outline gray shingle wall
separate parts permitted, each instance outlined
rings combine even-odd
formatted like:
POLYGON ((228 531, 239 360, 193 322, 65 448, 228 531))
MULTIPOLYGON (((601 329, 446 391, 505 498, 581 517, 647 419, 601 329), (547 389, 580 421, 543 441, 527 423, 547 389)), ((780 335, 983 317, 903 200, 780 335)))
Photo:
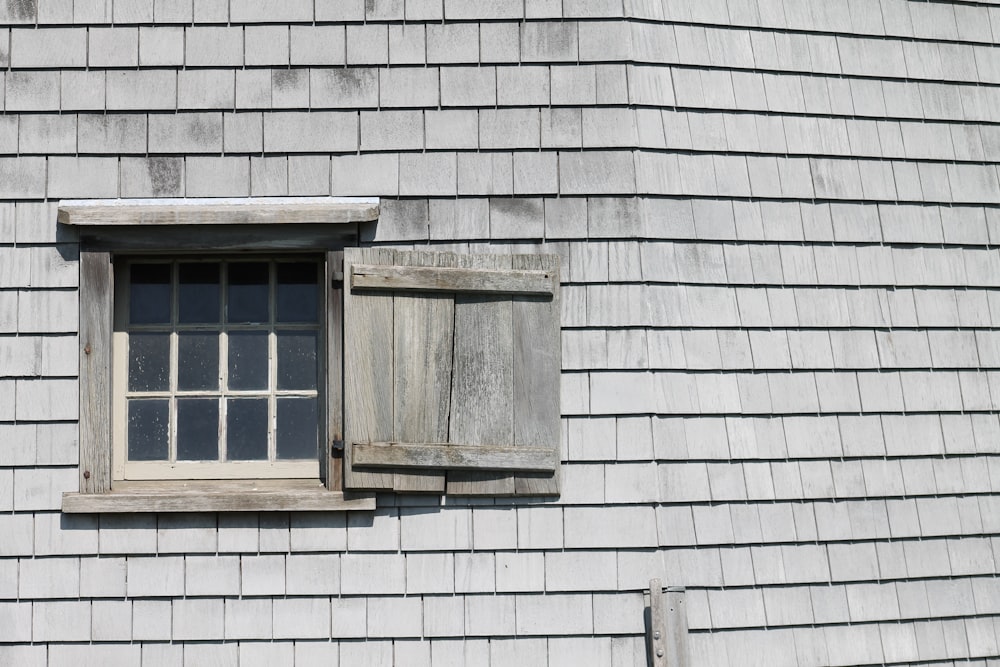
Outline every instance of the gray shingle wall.
POLYGON ((999 214, 1000 5, 988 3, 845 0, 562 1, 368 0, 268 3, 250 0, 8 1, 0 2, 0 191, 0 645, 0 664, 303 664, 644 665, 642 590, 653 576, 686 588, 695 664, 944 664, 1000 654, 1000 500, 1000 330, 999 214), (382 497, 376 514, 61 516, 59 495, 77 484, 77 243, 54 219, 58 198, 315 195, 382 195, 382 220, 362 230, 364 242, 472 251, 546 250, 563 256, 563 496, 557 503, 382 497))

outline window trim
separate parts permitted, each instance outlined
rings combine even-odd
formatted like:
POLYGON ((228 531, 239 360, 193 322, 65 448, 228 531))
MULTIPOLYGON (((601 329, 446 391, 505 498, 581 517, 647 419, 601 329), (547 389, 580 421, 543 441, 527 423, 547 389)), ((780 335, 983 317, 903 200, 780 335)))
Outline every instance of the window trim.
POLYGON ((334 445, 341 440, 342 429, 342 351, 342 311, 338 305, 342 299, 342 248, 358 239, 357 223, 378 218, 378 198, 278 198, 237 200, 104 200, 60 202, 58 222, 77 227, 80 234, 80 422, 79 491, 63 493, 63 512, 279 511, 374 510, 375 494, 342 492, 342 451, 331 445, 319 462, 321 480, 270 480, 117 482, 112 486, 113 444, 111 433, 113 301, 114 295, 113 257, 118 254, 172 254, 187 251, 201 251, 219 254, 242 250, 306 250, 325 253, 326 328, 327 421, 324 442, 334 445))

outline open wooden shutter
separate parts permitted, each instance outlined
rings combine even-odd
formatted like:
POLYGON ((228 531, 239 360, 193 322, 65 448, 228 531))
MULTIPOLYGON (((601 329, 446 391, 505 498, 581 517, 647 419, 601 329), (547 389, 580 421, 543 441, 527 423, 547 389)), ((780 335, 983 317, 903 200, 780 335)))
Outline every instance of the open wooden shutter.
POLYGON ((558 256, 552 255, 460 255, 449 253, 365 248, 344 250, 344 384, 345 488, 479 495, 556 495, 559 490, 559 396, 561 359, 558 256))

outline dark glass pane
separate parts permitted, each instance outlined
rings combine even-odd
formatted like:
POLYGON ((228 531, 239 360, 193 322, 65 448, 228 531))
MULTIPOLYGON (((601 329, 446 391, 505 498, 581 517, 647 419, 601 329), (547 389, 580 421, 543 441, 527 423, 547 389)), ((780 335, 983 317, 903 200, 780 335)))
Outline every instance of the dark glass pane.
POLYGON ((277 268, 277 322, 317 322, 318 276, 318 266, 316 262, 297 262, 295 263, 278 263, 277 268))
POLYGON ((227 321, 238 323, 257 323, 269 321, 268 296, 268 264, 264 262, 237 262, 228 264, 228 292, 227 321))
POLYGON ((209 461, 218 460, 218 438, 219 404, 216 398, 178 398, 177 403, 177 460, 192 460, 209 461))
POLYGON ((130 270, 129 323, 136 324, 169 323, 171 318, 171 266, 167 264, 131 264, 130 270))
POLYGON ((297 459, 316 458, 318 450, 318 431, 317 400, 313 398, 277 398, 276 446, 278 459, 297 459))
POLYGON ((220 321, 220 288, 219 281, 220 265, 216 263, 183 263, 178 266, 179 291, 178 296, 178 322, 183 323, 216 323, 220 321))
POLYGON ((183 332, 178 334, 178 390, 217 390, 219 386, 219 333, 210 333, 183 332))
POLYGON ((311 390, 317 388, 317 332, 289 331, 277 331, 277 389, 311 390))
POLYGON ((231 332, 228 337, 229 343, 229 352, 228 359, 229 373, 228 377, 229 389, 236 390, 255 390, 268 388, 268 334, 264 332, 231 332))
POLYGON ((169 408, 169 399, 128 399, 127 437, 128 445, 128 461, 168 460, 169 408))
POLYGON ((268 399, 228 399, 227 404, 227 460, 266 460, 268 456, 268 399))
POLYGON ((164 391, 169 390, 169 363, 170 341, 168 333, 131 333, 129 337, 128 386, 129 391, 164 391))

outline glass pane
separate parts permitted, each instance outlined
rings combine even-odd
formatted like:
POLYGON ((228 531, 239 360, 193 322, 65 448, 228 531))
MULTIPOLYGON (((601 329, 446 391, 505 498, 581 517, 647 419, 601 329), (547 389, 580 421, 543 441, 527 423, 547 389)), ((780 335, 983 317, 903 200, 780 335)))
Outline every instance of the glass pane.
POLYGON ((268 296, 268 264, 264 262, 238 262, 228 264, 228 290, 227 321, 238 323, 257 323, 269 321, 268 296))
POLYGON ((268 332, 231 332, 228 337, 229 345, 229 353, 228 360, 229 372, 228 379, 229 389, 236 390, 259 390, 268 388, 268 332))
POLYGON ((219 403, 217 398, 178 398, 177 403, 177 460, 194 460, 209 461, 218 460, 218 437, 219 403))
POLYGON ((169 364, 170 342, 169 333, 133 333, 129 335, 128 391, 169 391, 169 364))
POLYGON ((277 322, 317 322, 318 276, 318 266, 316 262, 296 262, 294 263, 278 263, 277 268, 277 322))
POLYGON ((313 398, 277 398, 276 446, 278 459, 295 459, 316 458, 318 450, 318 431, 317 400, 313 398))
POLYGON ((220 321, 220 309, 219 305, 220 289, 219 281, 220 265, 216 263, 181 263, 178 268, 179 291, 178 296, 178 322, 183 323, 216 323, 220 321))
POLYGON ((227 404, 227 460, 266 460, 268 456, 268 402, 266 398, 260 399, 228 399, 227 404))
POLYGON ((317 332, 289 331, 277 331, 277 389, 309 390, 317 388, 317 332))
POLYGON ((169 399, 128 399, 127 458, 131 461, 168 460, 169 406, 169 399))
POLYGON ((130 269, 129 322, 134 324, 169 323, 171 316, 171 266, 167 264, 131 264, 130 269))
POLYGON ((207 333, 183 332, 178 334, 178 390, 217 390, 219 386, 219 333, 207 333))

